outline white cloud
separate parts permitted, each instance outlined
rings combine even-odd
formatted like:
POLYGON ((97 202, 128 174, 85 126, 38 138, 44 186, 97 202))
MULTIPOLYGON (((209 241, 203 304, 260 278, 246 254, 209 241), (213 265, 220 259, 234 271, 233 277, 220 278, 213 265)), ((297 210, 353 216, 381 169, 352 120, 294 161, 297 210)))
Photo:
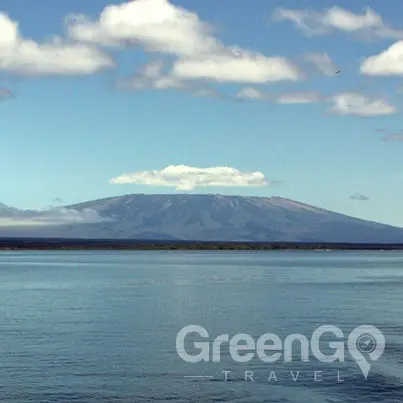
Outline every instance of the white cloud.
POLYGON ((236 98, 250 100, 266 100, 270 99, 269 95, 266 93, 262 91, 252 87, 244 87, 237 92, 235 96, 236 98))
POLYGON ((304 56, 305 61, 312 63, 317 70, 323 74, 327 76, 335 76, 339 70, 339 69, 333 62, 330 56, 326 53, 311 53, 304 56))
POLYGON ((352 115, 366 117, 375 116, 390 115, 397 112, 396 108, 383 99, 372 99, 363 94, 355 93, 341 93, 334 96, 330 99, 335 105, 329 110, 330 113, 342 115, 352 115))
POLYGON ((101 51, 88 45, 80 44, 71 44, 63 42, 60 38, 55 38, 51 41, 41 44, 29 39, 22 38, 19 29, 18 23, 11 20, 7 14, 0 12, 0 70, 16 74, 25 75, 83 75, 96 73, 100 71, 114 66, 113 60, 107 55, 101 51))
POLYGON ((333 106, 327 111, 332 114, 343 115, 352 115, 366 117, 396 114, 397 108, 384 99, 373 99, 363 94, 350 92, 340 93, 330 97, 325 96, 318 92, 297 92, 281 93, 277 94, 271 93, 270 94, 252 87, 244 87, 236 94, 236 98, 247 100, 255 100, 287 105, 296 104, 316 104, 328 102, 333 103, 333 106))
POLYGON ((307 104, 320 103, 323 99, 320 93, 314 92, 295 92, 291 93, 285 93, 277 96, 275 102, 281 104, 307 104))
POLYGON ((123 174, 110 180, 111 184, 134 184, 156 186, 173 187, 177 190, 191 190, 198 187, 256 187, 265 186, 269 183, 262 172, 242 172, 234 168, 222 166, 206 168, 191 167, 183 165, 178 165, 174 166, 169 166, 161 170, 141 171, 123 174))
POLYGON ((252 83, 256 84, 274 82, 285 80, 296 81, 303 78, 302 74, 296 66, 286 59, 281 57, 267 57, 261 54, 246 51, 242 51, 241 54, 230 52, 207 56, 203 58, 185 58, 177 60, 173 66, 172 75, 186 79, 195 79, 210 80, 223 83, 229 83, 233 82, 242 83, 252 83))
POLYGON ((268 101, 273 103, 282 104, 305 104, 318 103, 324 100, 321 94, 317 92, 295 92, 275 94, 270 93, 270 94, 252 87, 245 87, 240 90, 236 93, 236 98, 247 100, 255 100, 268 101))
POLYGON ((398 76, 403 75, 403 41, 399 41, 391 46, 385 51, 378 55, 372 56, 364 60, 361 65, 360 70, 362 74, 374 76, 398 76))
POLYGON ((261 54, 233 47, 228 47, 221 43, 214 35, 210 25, 200 20, 197 14, 172 4, 167 0, 135 0, 117 5, 111 5, 105 8, 97 20, 93 21, 82 15, 69 17, 66 22, 69 35, 77 41, 105 46, 139 45, 147 51, 173 55, 177 57, 170 75, 178 78, 191 80, 202 79, 220 82, 245 82, 256 83, 271 82, 283 80, 298 80, 302 78, 302 74, 297 67, 285 58, 277 57, 267 57, 261 54))
POLYGON ((164 62, 161 60, 155 60, 146 64, 136 73, 132 77, 118 80, 116 84, 117 88, 118 89, 126 91, 138 91, 150 89, 157 90, 166 90, 173 89, 188 93, 189 94, 196 97, 215 98, 223 98, 226 96, 216 89, 197 85, 195 83, 184 80, 164 72, 164 62))
POLYGON ((116 5, 109 5, 102 12, 98 20, 93 21, 82 15, 69 16, 66 22, 68 31, 71 37, 78 41, 98 44, 106 46, 139 45, 150 51, 179 55, 188 55, 213 52, 220 46, 211 34, 211 26, 201 21, 197 15, 183 8, 174 6, 167 0, 136 0, 116 5))
POLYGON ((70 208, 60 207, 47 210, 21 210, 10 208, 5 209, 0 216, 0 227, 31 226, 45 226, 52 225, 75 224, 84 224, 106 222, 112 221, 112 219, 100 215, 96 210, 87 208, 82 210, 77 210, 70 208))
POLYGON ((184 89, 185 83, 178 79, 167 75, 163 72, 164 64, 162 60, 156 60, 146 64, 136 73, 131 77, 127 79, 122 79, 118 80, 117 85, 118 89, 137 91, 147 89, 156 89, 161 90, 173 88, 174 89, 184 89))
POLYGON ((338 31, 349 34, 360 34, 366 37, 373 38, 389 38, 396 39, 403 38, 403 30, 395 29, 389 26, 380 15, 367 6, 361 13, 355 13, 337 6, 328 9, 317 11, 310 9, 294 9, 278 8, 273 12, 272 19, 280 21, 289 21, 306 34, 311 35, 323 35, 338 31))
POLYGON ((276 94, 272 93, 267 93, 252 87, 244 87, 236 93, 236 98, 247 100, 255 100, 287 105, 296 104, 316 104, 328 102, 333 103, 333 106, 327 111, 332 114, 362 116, 364 117, 389 115, 397 112, 397 108, 384 99, 373 99, 363 94, 351 92, 340 93, 330 97, 325 96, 321 93, 312 91, 280 93, 276 94))

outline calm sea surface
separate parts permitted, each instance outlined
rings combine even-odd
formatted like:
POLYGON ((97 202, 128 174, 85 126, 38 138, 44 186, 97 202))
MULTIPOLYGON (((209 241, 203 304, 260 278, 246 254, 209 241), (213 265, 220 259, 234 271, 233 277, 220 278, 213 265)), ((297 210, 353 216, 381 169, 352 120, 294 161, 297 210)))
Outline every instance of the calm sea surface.
MULTIPOLYGON (((348 402, 403 402, 403 253, 395 252, 189 252, 174 251, 168 252, 0 252, 0 402, 263 402, 287 403, 348 402), (346 338, 353 329, 361 325, 375 325, 386 337, 386 348, 381 358, 373 363, 367 381, 346 349, 345 362, 324 363, 311 356, 310 362, 302 362, 297 348, 294 362, 284 363, 283 356, 277 363, 264 363, 257 356, 248 362, 240 363, 231 359, 228 344, 223 343, 221 362, 185 363, 176 351, 176 336, 187 325, 200 325, 208 331, 211 341, 221 334, 247 333, 256 340, 265 333, 275 333, 283 340, 288 334, 299 333, 308 337, 321 325, 338 325, 346 338), (245 381, 245 370, 250 377, 245 381)), ((197 354, 192 342, 206 340, 194 334, 185 340, 188 353, 197 354)), ((328 334, 324 339, 325 346, 337 337, 328 334)))

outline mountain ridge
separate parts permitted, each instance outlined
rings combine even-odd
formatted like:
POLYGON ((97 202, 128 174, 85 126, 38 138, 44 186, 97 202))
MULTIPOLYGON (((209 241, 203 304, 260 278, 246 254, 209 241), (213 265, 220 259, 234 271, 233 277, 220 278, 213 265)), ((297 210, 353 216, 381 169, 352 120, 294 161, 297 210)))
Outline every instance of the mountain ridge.
MULTIPOLYGON (((147 239, 186 240, 229 242, 329 242, 398 243, 403 242, 403 228, 349 216, 304 203, 276 196, 268 197, 209 194, 130 194, 83 202, 61 207, 34 219, 36 225, 13 227, 0 227, 0 236, 26 236, 74 238, 115 239, 147 239), (64 221, 58 225, 54 225, 58 218, 59 212, 64 221)), ((22 216, 28 216, 25 211, 22 216)))

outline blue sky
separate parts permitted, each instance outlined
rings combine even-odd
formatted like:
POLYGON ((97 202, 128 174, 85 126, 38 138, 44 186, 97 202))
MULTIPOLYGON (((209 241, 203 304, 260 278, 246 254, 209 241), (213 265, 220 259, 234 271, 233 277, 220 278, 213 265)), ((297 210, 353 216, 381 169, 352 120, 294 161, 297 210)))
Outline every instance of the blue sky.
POLYGON ((130 193, 212 193, 286 197, 351 215, 403 226, 400 204, 403 175, 403 133, 401 123, 403 79, 403 29, 399 0, 361 2, 297 1, 195 0, 189 1, 135 0, 136 8, 127 7, 128 3, 110 0, 54 2, 49 0, 4 0, 0 22, 0 111, 1 133, 0 162, 1 203, 23 208, 46 207, 61 199, 64 204, 130 193), (82 16, 66 23, 66 17, 73 14, 82 16), (121 22, 111 28, 112 17, 121 22), (117 5, 111 15, 110 5, 117 5), (56 35, 60 39, 49 44, 56 35))

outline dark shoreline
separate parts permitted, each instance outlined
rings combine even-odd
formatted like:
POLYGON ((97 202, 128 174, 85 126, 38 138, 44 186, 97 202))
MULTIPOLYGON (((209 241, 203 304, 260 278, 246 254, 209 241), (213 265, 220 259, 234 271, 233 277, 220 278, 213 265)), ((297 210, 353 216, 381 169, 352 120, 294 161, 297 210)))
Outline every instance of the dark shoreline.
POLYGON ((181 241, 159 240, 135 240, 75 239, 54 239, 32 238, 0 238, 0 251, 3 250, 268 250, 365 250, 403 250, 403 244, 345 243, 322 243, 316 242, 312 243, 308 242, 304 243, 298 242, 225 242, 203 241, 181 241))

